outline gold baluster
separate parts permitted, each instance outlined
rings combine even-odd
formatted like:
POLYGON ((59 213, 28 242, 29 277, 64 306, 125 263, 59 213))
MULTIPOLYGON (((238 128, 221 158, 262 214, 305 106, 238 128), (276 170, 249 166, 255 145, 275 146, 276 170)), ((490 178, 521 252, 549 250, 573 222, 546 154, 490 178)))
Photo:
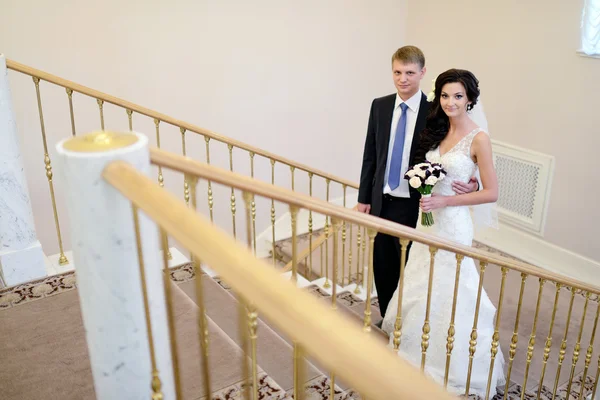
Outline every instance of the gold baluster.
MULTIPOLYGON (((208 187, 208 202, 210 217, 211 222, 214 222, 213 213, 213 198, 212 185, 210 179, 207 183, 208 187)), ((206 154, 206 163, 210 165, 210 137, 205 136, 206 154)))
MULTIPOLYGON (((510 348, 509 353, 509 362, 508 371, 506 379, 506 384, 504 392, 504 399, 507 399, 508 391, 514 358, 516 354, 517 345, 518 341, 518 328, 520 320, 525 283, 527 278, 527 274, 523 273, 521 275, 522 280, 520 289, 520 293, 518 303, 517 311, 513 333, 511 340, 510 348)), ((523 387, 523 391, 525 390, 523 387)))
POLYGON ((481 295, 482 291, 485 272, 487 264, 485 261, 480 261, 480 273, 478 291, 474 316, 472 331, 470 336, 469 357, 469 363, 466 386, 465 394, 468 398, 469 393, 472 370, 474 355, 476 351, 477 341, 477 330, 480 307, 481 295))
POLYGON ((576 288, 571 288, 571 297, 567 317, 567 321, 564 334, 559 353, 559 357, 558 364, 554 386, 553 391, 553 395, 552 400, 555 400, 561 373, 562 365, 565 357, 567 344, 567 340, 569 331, 569 327, 571 318, 574 299, 576 292, 576 288))
MULTIPOLYGON (((273 265, 276 266, 276 245, 275 226, 276 212, 274 199, 271 199, 271 216, 272 238, 272 249, 273 265)), ((270 159, 271 167, 271 184, 274 185, 275 183, 275 165, 276 161, 274 159, 270 159)))
POLYGON ((367 290, 365 306, 364 316, 364 324, 363 329, 366 333, 371 331, 371 297, 373 281, 373 254, 374 242, 377 231, 373 229, 368 229, 369 243, 369 260, 367 276, 367 290))
POLYGON ((128 118, 128 122, 129 130, 131 131, 133 130, 132 125, 132 117, 133 111, 129 109, 126 109, 126 111, 128 118))
MULTIPOLYGON (((202 281, 203 277, 200 260, 194 256, 193 261, 195 276, 195 283, 196 301, 198 308, 199 339, 201 348, 201 369, 203 372, 204 386, 206 399, 212 395, 210 377, 209 352, 209 342, 208 323, 206 317, 206 311, 205 307, 202 281)), ((190 184, 191 192, 191 205, 193 210, 197 212, 197 188, 198 178, 194 176, 188 176, 187 179, 190 184)))
MULTIPOLYGON (((312 249, 313 237, 313 223, 312 210, 309 210, 308 224, 309 242, 309 249, 312 249)), ((313 263, 312 250, 309 253, 309 265, 308 280, 312 280, 313 263)), ((313 195, 313 172, 308 172, 309 180, 309 196, 312 197, 313 195)))
POLYGON ((426 360, 426 356, 427 350, 429 346, 430 332, 430 312, 432 291, 434 272, 435 257, 437 253, 438 249, 433 247, 429 247, 430 257, 430 264, 428 282, 428 289, 427 296, 426 311, 424 323, 422 330, 422 340, 421 347, 422 351, 421 366, 421 370, 424 371, 426 360))
POLYGON ((297 247, 297 223, 298 207, 294 206, 290 206, 291 223, 292 233, 292 281, 297 285, 298 274, 298 270, 297 247))
MULTIPOLYGON (((332 309, 337 311, 337 282, 339 259, 339 250, 338 235, 340 227, 342 223, 339 219, 332 218, 333 236, 333 273, 332 304, 332 309)), ((335 376, 332 372, 330 378, 330 399, 335 399, 335 376)))
POLYGON ((337 297, 337 281, 339 262, 339 246, 338 237, 339 231, 342 221, 336 218, 332 218, 333 236, 333 274, 332 303, 332 309, 337 309, 337 303, 336 305, 337 297))
POLYGON ((591 399, 594 400, 596 399, 596 395, 598 383, 598 381, 600 378, 600 356, 599 354, 598 361, 598 365, 597 369, 594 383, 592 391, 592 395, 591 399))
POLYGON ((397 313, 394 327, 393 340, 393 348, 395 352, 399 352, 399 348, 401 343, 402 325, 402 313, 403 291, 404 280, 406 260, 406 254, 409 240, 405 239, 399 239, 401 248, 400 272, 399 276, 398 293, 398 300, 397 313))
MULTIPOLYGON (((161 148, 160 141, 160 133, 159 128, 160 120, 155 118, 154 121, 156 134, 156 138, 157 148, 161 148)), ((162 169, 162 168, 159 164, 158 169, 158 182, 160 187, 164 189, 164 179, 162 169)), ((172 259, 172 255, 170 251, 170 249, 168 249, 167 256, 168 254, 168 259, 170 260, 172 259)))
POLYGON ((588 369, 591 362, 593 351, 593 346, 595 338, 596 331, 600 314, 600 302, 598 302, 597 310, 596 314, 593 328, 588 348, 587 349, 585 361, 585 367, 584 367, 582 383, 580 387, 579 399, 583 399, 583 392, 585 385, 584 383, 586 382, 588 369))
POLYGON ((291 190, 294 191, 295 191, 295 168, 294 166, 290 166, 291 178, 291 190))
POLYGON ((539 289, 534 318, 532 329, 529 340, 527 354, 525 371, 523 383, 521 393, 521 400, 523 400, 525 395, 527 385, 528 377, 530 366, 532 360, 535 343, 537 324, 543 289, 545 283, 545 279, 539 278, 539 289))
POLYGON ((68 96, 69 107, 70 113, 70 117, 72 132, 72 137, 76 136, 75 122, 74 117, 74 113, 73 102, 72 98, 73 90, 69 88, 66 88, 66 92, 68 96))
POLYGON ((104 101, 100 99, 97 99, 97 103, 99 108, 100 118, 101 126, 101 130, 105 130, 104 117, 103 107, 104 101))
MULTIPOLYGON (((187 206, 189 207, 189 202, 190 198, 189 191, 189 186, 186 175, 184 175, 184 199, 187 206)), ((182 144, 182 153, 183 157, 187 157, 186 150, 186 142, 185 137, 186 129, 182 127, 180 127, 181 136, 182 144)))
POLYGON ((327 289, 331 287, 331 285, 329 281, 329 261, 328 263, 329 255, 329 246, 328 246, 330 235, 331 235, 328 220, 329 216, 326 216, 326 220, 324 229, 325 231, 325 235, 326 239, 324 245, 325 243, 325 281, 323 285, 323 287, 327 289))
POLYGON ((557 312, 558 304, 559 297, 562 286, 560 283, 556 283, 556 290, 553 308, 549 330, 546 340, 545 345, 543 359, 543 363, 541 375, 539 381, 539 383, 537 395, 537 399, 539 400, 541 396, 541 392, 543 385, 547 364, 549 357, 552 344, 552 335, 556 313, 557 312))
POLYGON ((348 286, 350 286, 352 282, 351 282, 353 254, 352 250, 353 244, 353 226, 352 224, 348 224, 348 230, 349 234, 348 243, 348 286))
MULTIPOLYGON (((325 267, 326 271, 325 276, 326 278, 323 287, 326 288, 330 288, 331 286, 329 282, 329 242, 330 232, 329 230, 330 226, 329 221, 329 217, 330 216, 326 215, 325 228, 326 239, 325 244, 325 267)), ((329 202, 330 192, 330 179, 326 179, 326 201, 329 202)), ((334 286, 336 283, 335 278, 333 278, 334 286)))
MULTIPOLYGON (((342 230, 342 265, 341 282, 341 286, 345 288, 345 258, 346 250, 345 252, 346 246, 346 223, 347 222, 343 221, 342 230)), ((346 208, 346 198, 347 186, 343 184, 343 207, 346 208)))
MULTIPOLYGON (((258 377, 257 354, 257 335, 258 321, 256 308, 249 302, 248 309, 248 323, 251 352, 252 370, 252 400, 258 400, 258 377)), ((252 212, 252 205, 254 201, 254 194, 247 192, 243 192, 243 198, 245 203, 246 219, 246 226, 247 230, 246 232, 248 248, 252 248, 253 236, 251 228, 252 212)))
MULTIPOLYGON (((246 301, 240 296, 238 296, 238 312, 240 340, 242 353, 242 382, 243 380, 242 388, 243 398, 246 400, 251 400, 250 368, 249 362, 250 360, 248 356, 249 352, 248 348, 249 346, 249 326, 247 322, 248 315, 247 314, 248 310, 246 306, 246 301)), ((211 397, 205 397, 206 400, 211 399, 211 397)))
POLYGON ((367 236, 368 236, 366 227, 363 227, 363 233, 362 238, 363 236, 362 245, 362 255, 361 272, 360 270, 361 278, 361 284, 363 285, 365 284, 364 269, 365 262, 366 258, 366 248, 367 236))
POLYGON ((356 269, 356 286, 354 290, 355 295, 356 294, 360 294, 361 293, 360 286, 362 274, 361 265, 361 239, 362 241, 361 232, 361 227, 357 225, 357 246, 356 269))
POLYGON ((152 379, 151 383, 152 393, 152 400, 163 400, 163 394, 161 390, 161 383, 156 363, 152 326, 150 316, 149 304, 146 281, 145 268, 141 239, 139 218, 138 211, 138 207, 132 204, 133 217, 136 241, 140 276, 144 307, 146 327, 148 336, 148 341, 150 353, 152 372, 152 379))
POLYGON ((457 265, 456 269, 453 300, 451 316, 450 325, 448 331, 447 343, 446 347, 447 351, 446 356, 446 361, 444 381, 444 387, 447 387, 451 355, 453 348, 454 339, 455 331, 455 322, 456 307, 459 285, 460 272, 461 266, 464 256, 460 254, 456 254, 457 265))
POLYGON ((294 365, 293 386, 293 399, 303 400, 305 397, 305 393, 303 389, 303 385, 305 381, 305 366, 303 361, 304 357, 304 351, 302 347, 295 342, 294 341, 293 360, 294 365))
MULTIPOLYGON (((236 201, 234 189, 232 186, 231 190, 230 205, 232 216, 232 226, 234 239, 236 236, 236 217, 235 219, 236 211, 236 201)), ((228 144, 229 155, 229 159, 230 171, 233 172, 233 156, 232 154, 233 146, 234 145, 228 144)))
POLYGON ((163 260, 163 280, 165 295, 165 302, 167 313, 168 324, 170 340, 170 347, 172 355, 172 365, 175 381, 176 399, 182 399, 181 384, 177 346, 175 323, 175 313, 172 295, 172 291, 169 266, 169 262, 167 254, 168 250, 168 245, 167 234, 162 228, 160 229, 163 260))
POLYGON ((35 85, 41 129, 44 151, 44 161, 47 180, 48 180, 55 223, 59 248, 59 265, 65 265, 70 263, 64 253, 62 238, 58 214, 56 203, 53 180, 53 173, 51 163, 51 161, 48 150, 46 134, 42 108, 40 89, 39 84, 41 80, 37 77, 32 77, 35 85))
POLYGON ((506 267, 502 267, 501 270, 502 276, 501 281, 501 285, 498 304, 497 312, 496 312, 494 332, 492 339, 491 350, 491 356, 488 379, 485 398, 488 399, 490 398, 490 393, 493 374, 496 356, 498 352, 499 342, 499 329, 503 302, 506 277, 508 270, 506 267))
MULTIPOLYGON (((254 196, 253 195, 251 204, 252 224, 253 249, 255 255, 256 253, 256 204, 254 196)), ((251 177, 254 178, 254 158, 255 154, 254 152, 250 152, 249 154, 250 158, 251 172, 251 177)))
MULTIPOLYGON (((588 306, 589 302, 590 293, 586 291, 585 301, 582 315, 576 344, 574 348, 572 359, 572 363, 570 375, 566 393, 570 395, 571 391, 572 383, 574 376, 576 365, 578 361, 581 347, 581 340, 588 306)), ((582 386, 585 384, 585 380, 581 382, 582 386)))

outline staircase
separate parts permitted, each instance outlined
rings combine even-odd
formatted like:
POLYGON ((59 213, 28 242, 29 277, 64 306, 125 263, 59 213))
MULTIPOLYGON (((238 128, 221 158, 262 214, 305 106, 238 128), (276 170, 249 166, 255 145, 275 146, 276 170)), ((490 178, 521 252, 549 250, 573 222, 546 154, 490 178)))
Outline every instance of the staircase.
MULTIPOLYGON (((186 156, 186 131, 203 135, 206 143, 206 161, 210 162, 210 141, 226 143, 229 150, 229 169, 233 171, 233 148, 249 152, 251 163, 250 178, 156 149, 150 150, 150 158, 158 172, 158 183, 162 189, 166 173, 179 174, 184 186, 177 191, 183 201, 168 203, 166 197, 125 166, 107 162, 107 169, 114 167, 112 177, 105 171, 99 181, 106 182, 143 211, 164 231, 163 255, 168 253, 168 240, 204 261, 210 257, 217 263, 238 252, 232 247, 201 248, 197 238, 219 235, 215 227, 186 225, 187 219, 178 219, 192 208, 251 249, 257 249, 256 224, 264 223, 255 211, 270 207, 272 235, 270 239, 271 254, 263 261, 327 306, 319 310, 332 309, 357 329, 371 332, 364 345, 379 355, 371 340, 382 348, 388 344, 387 335, 371 324, 381 320, 369 262, 373 234, 383 231, 400 239, 417 241, 481 261, 486 268, 483 286, 496 307, 503 309, 498 328, 498 343, 511 363, 509 385, 491 389, 495 399, 581 399, 593 393, 600 369, 593 366, 599 344, 595 334, 600 310, 599 289, 506 257, 493 249, 470 248, 440 241, 433 237, 331 204, 330 183, 334 183, 345 192, 357 185, 181 121, 17 63, 9 62, 9 69, 34 77, 38 93, 40 79, 66 88, 71 105, 73 91, 98 99, 101 125, 104 129, 103 105, 108 102, 127 111, 130 131, 134 115, 154 118, 156 139, 160 147, 160 123, 179 127, 182 137, 182 153, 186 156), (255 155, 271 161, 271 183, 275 183, 274 166, 281 163, 291 171, 291 191, 253 179, 255 155), (293 220, 290 236, 274 231, 282 205, 288 210, 303 210, 302 221, 293 220), (215 210, 218 194, 225 192, 233 223, 225 228, 215 210), (308 174, 309 195, 300 194, 293 178, 300 172, 308 174), (325 183, 322 197, 313 193, 313 178, 325 183), (200 210, 200 193, 207 193, 207 208, 200 210)), ((167 302, 175 325, 175 375, 180 377, 179 398, 204 399, 208 390, 212 399, 237 399, 250 395, 247 366, 255 364, 258 398, 291 399, 298 385, 304 385, 304 399, 348 399, 361 397, 355 389, 367 375, 375 382, 378 371, 402 370, 397 382, 390 378, 380 393, 402 393, 407 398, 427 398, 427 392, 443 396, 437 387, 417 377, 396 357, 369 358, 357 342, 335 365, 339 375, 353 378, 345 380, 331 373, 333 364, 319 354, 304 355, 299 349, 313 345, 287 331, 279 319, 268 320, 259 308, 255 353, 248 351, 248 324, 253 324, 250 310, 253 298, 243 299, 244 284, 236 283, 217 274, 211 263, 203 264, 202 301, 198 298, 194 263, 179 264, 169 270, 167 302), (209 345, 204 348, 199 321, 206 317, 209 345), (365 362, 358 367, 349 365, 354 353, 365 362), (208 369, 202 368, 203 350, 208 347, 208 369), (306 361, 303 375, 297 370, 306 361)), ((8 399, 50 398, 95 399, 92 352, 93 345, 84 325, 86 307, 72 271, 0 289, 0 338, 0 355, 0 394, 8 399)), ((318 314, 301 321, 317 330, 326 328, 329 322, 318 314)), ((239 269, 246 262, 255 265, 251 255, 228 259, 239 269)), ((331 344, 348 345, 344 334, 323 337, 331 344)), ((129 366, 122 362, 103 372, 107 379, 129 366)), ((53 194, 52 203, 62 258, 63 248, 53 194)), ((283 286, 284 280, 264 282, 265 291, 283 286)), ((50 154, 44 154, 52 188, 50 154)), ((150 303, 163 296, 149 291, 150 303)), ((300 305, 289 306, 289 313, 294 316, 300 305)), ((125 384, 122 398, 129 398, 125 384)), ((40 120, 44 129, 39 95, 40 120)), ((137 238, 140 250, 145 241, 137 238)), ((159 340, 158 346, 168 346, 159 340)))

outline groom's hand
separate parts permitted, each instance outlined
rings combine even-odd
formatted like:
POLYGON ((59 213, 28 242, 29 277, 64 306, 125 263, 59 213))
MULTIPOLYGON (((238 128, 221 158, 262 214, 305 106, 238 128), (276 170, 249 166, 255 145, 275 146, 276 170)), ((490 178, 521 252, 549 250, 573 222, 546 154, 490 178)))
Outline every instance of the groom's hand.
POLYGON ((458 194, 467 194, 478 190, 478 186, 479 186, 476 178, 472 176, 468 183, 464 183, 460 181, 453 181, 452 186, 453 190, 458 194))
POLYGON ((359 212, 368 214, 370 213, 371 205, 369 204, 358 203, 357 205, 357 209, 359 212))

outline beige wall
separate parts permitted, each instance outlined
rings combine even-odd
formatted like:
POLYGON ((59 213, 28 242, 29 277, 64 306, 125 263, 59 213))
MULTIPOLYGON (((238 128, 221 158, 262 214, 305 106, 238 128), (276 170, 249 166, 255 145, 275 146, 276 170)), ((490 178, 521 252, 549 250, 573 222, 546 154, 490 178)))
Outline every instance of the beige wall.
MULTIPOLYGON (((325 2, 314 0, 301 2, 276 0, 246 1, 129 1, 107 0, 101 2, 21 0, 2 0, 0 7, 0 50, 9 58, 160 111, 312 166, 357 181, 368 112, 372 98, 393 91, 389 70, 390 56, 404 41, 405 1, 381 0, 374 2, 335 0, 325 2)), ((48 255, 57 250, 44 165, 34 88, 30 79, 11 72, 10 76, 18 123, 26 151, 25 160, 39 236, 48 255)), ((43 85, 42 93, 51 153, 57 140, 70 134, 67 98, 63 90, 43 85)), ((75 106, 78 132, 98 129, 98 110, 94 101, 75 96, 75 106)), ((223 190, 215 193, 217 221, 223 226, 231 226, 228 192, 223 190)), ((125 113, 106 105, 106 128, 125 129, 128 125, 125 113)), ((177 129, 163 128, 162 146, 167 150, 180 151, 180 137, 177 129)), ((227 148, 214 144, 211 161, 228 168, 227 148)), ((62 187, 58 176, 56 182, 67 250, 70 246, 65 208, 60 196, 62 187)), ((189 151, 193 157, 204 158, 204 141, 190 136, 189 151)), ((154 135, 153 122, 135 116, 133 128, 154 135)), ((235 168, 248 173, 249 159, 247 153, 235 152, 235 168)), ((269 224, 269 204, 259 204, 259 232, 269 224)), ((270 181, 269 161, 257 159, 257 175, 270 181)), ((181 178, 166 174, 165 181, 169 189, 181 194, 181 178)), ((277 167, 277 182, 289 185, 290 169, 277 167)), ((297 187, 307 191, 307 179, 298 176, 297 187)), ((238 224, 243 221, 241 200, 238 196, 238 224)), ((341 194, 337 188, 331 195, 341 194)))
POLYGON ((600 211, 596 201, 600 195, 600 178, 596 166, 591 162, 597 162, 600 154, 600 59, 584 58, 575 53, 579 46, 579 30, 582 1, 534 0, 525 1, 477 2, 468 0, 436 1, 408 0, 407 42, 420 46, 427 55, 428 75, 423 89, 429 91, 432 79, 441 72, 452 67, 472 70, 480 80, 485 107, 492 136, 501 141, 555 156, 556 164, 547 220, 545 240, 599 261, 600 211))

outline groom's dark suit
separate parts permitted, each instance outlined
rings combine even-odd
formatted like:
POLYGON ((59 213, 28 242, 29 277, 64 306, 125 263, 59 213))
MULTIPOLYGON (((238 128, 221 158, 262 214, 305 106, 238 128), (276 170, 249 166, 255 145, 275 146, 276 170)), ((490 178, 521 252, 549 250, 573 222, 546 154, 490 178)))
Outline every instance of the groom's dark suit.
MULTIPOLYGON (((420 195, 415 189, 409 188, 410 197, 396 197, 389 194, 384 195, 385 175, 388 156, 393 115, 396 99, 396 94, 375 99, 372 103, 368 125, 368 129, 365 144, 359 191, 358 202, 371 205, 371 214, 401 224, 415 228, 419 214, 419 203, 420 195)), ((384 316, 389 302, 398 285, 400 272, 400 245, 398 239, 384 234, 378 234, 375 239, 373 264, 375 282, 381 315, 384 316)), ((409 166, 424 160, 415 160, 415 154, 420 142, 420 134, 424 127, 430 104, 425 96, 421 91, 421 100, 415 124, 412 142, 405 141, 404 146, 410 146, 409 166)), ((407 171, 401 171, 401 178, 407 171)))

